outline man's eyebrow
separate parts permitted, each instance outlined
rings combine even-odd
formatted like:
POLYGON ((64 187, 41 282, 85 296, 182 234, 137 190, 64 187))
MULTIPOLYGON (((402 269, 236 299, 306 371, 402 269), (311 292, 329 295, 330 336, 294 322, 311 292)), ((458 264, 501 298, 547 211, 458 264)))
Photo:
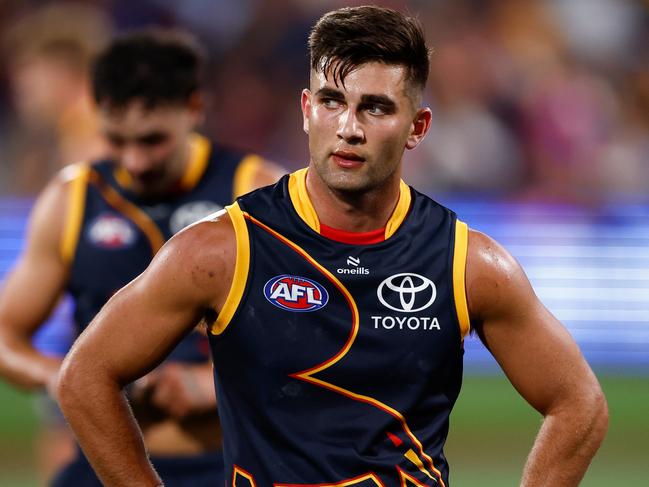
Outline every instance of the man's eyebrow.
POLYGON ((396 103, 392 99, 385 95, 374 95, 371 94, 367 95, 361 95, 361 102, 365 104, 377 104, 382 105, 388 107, 395 107, 396 103))
POLYGON ((124 138, 120 133, 111 131, 107 130, 103 132, 104 136, 111 140, 118 141, 124 141, 124 138))
POLYGON ((320 98, 344 98, 344 97, 343 93, 339 90, 327 87, 323 87, 316 92, 315 95, 320 98))

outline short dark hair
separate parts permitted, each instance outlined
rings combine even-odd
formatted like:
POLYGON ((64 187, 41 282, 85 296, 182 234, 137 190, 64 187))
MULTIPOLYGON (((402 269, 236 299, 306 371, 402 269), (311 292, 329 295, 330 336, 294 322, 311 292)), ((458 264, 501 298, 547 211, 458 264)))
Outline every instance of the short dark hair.
POLYGON ((124 35, 113 41, 95 60, 92 71, 92 84, 95 101, 99 104, 107 103, 113 108, 123 108, 135 100, 141 100, 148 110, 161 105, 187 102, 192 94, 199 89, 204 60, 203 49, 193 37, 186 33, 174 30, 150 29, 124 35))
POLYGON ((368 62, 378 62, 390 65, 404 65, 407 70, 407 80, 421 90, 425 87, 429 72, 430 60, 430 51, 426 44, 422 26, 418 20, 391 9, 377 6, 345 7, 329 12, 319 19, 311 31, 308 42, 310 52, 312 69, 327 74, 331 68, 335 82, 344 82, 346 75, 359 66, 368 62))

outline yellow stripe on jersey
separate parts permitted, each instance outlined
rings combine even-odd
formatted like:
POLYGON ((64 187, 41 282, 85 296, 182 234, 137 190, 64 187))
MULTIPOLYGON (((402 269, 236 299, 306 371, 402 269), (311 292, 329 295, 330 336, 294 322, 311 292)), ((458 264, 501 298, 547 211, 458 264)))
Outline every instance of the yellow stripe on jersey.
POLYGON ((210 329, 211 333, 217 335, 221 334, 229 324, 237 309, 243 296, 247 280, 250 262, 250 247, 248 229, 242 212, 238 204, 235 203, 225 207, 232 222, 235 231, 236 243, 236 259, 232 282, 225 303, 216 320, 210 329))
POLYGON ((465 277, 468 246, 468 226, 460 220, 456 220, 454 253, 453 256, 453 288, 455 305, 462 339, 470 332, 470 321, 467 302, 465 277))
POLYGON ((250 473, 235 465, 234 468, 233 479, 232 483, 233 487, 244 487, 239 485, 238 476, 240 476, 247 480, 247 484, 246 487, 257 487, 257 486, 253 477, 250 473))
POLYGON ((159 228, 153 220, 139 207, 125 198, 111 186, 101 178, 98 173, 92 172, 90 176, 89 181, 95 185, 100 192, 105 201, 113 208, 129 219, 143 232, 149 242, 152 251, 152 255, 155 255, 165 242, 164 236, 159 228))
POLYGON ((236 168, 233 180, 233 200, 251 191, 256 188, 255 182, 255 178, 262 165, 262 157, 253 154, 251 154, 242 159, 242 160, 236 168))
POLYGON ((272 484, 276 487, 349 487, 363 483, 367 481, 372 481, 376 487, 385 487, 385 484, 373 473, 369 473, 350 479, 349 479, 334 483, 303 484, 272 484))
POLYGON ((396 468, 399 472, 400 478, 400 487, 427 487, 423 483, 419 482, 416 478, 411 475, 407 473, 397 466, 396 468))
MULTIPOLYGON (((430 478, 437 481, 437 478, 433 477, 426 469, 422 462, 417 455, 411 448, 403 455, 415 465, 416 465, 418 469, 430 478)), ((441 475, 438 471, 437 473, 441 475)))
POLYGON ((123 188, 129 188, 132 183, 132 179, 130 175, 127 170, 119 166, 114 172, 115 179, 119 185, 123 188))
POLYGON ((392 236, 399 228, 405 219, 410 208, 412 196, 409 186, 402 180, 400 182, 400 195, 396 206, 386 225, 385 232, 385 238, 386 240, 392 236))
POLYGON ((188 166, 181 180, 180 185, 184 191, 188 191, 194 188, 198 183, 202 177, 207 167, 211 148, 210 140, 199 134, 192 134, 189 142, 190 146, 190 157, 188 166))
POLYGON ((90 167, 85 164, 78 164, 70 166, 64 170, 64 177, 68 177, 67 171, 71 179, 70 186, 68 190, 68 206, 62 235, 60 252, 64 262, 68 264, 72 262, 78 243, 85 207, 85 201, 88 179, 90 172, 90 167))
POLYGON ((318 233, 320 233, 320 223, 317 215, 309 197, 306 187, 306 177, 308 169, 304 168, 292 173, 289 177, 288 188, 291 201, 300 218, 311 228, 318 233))

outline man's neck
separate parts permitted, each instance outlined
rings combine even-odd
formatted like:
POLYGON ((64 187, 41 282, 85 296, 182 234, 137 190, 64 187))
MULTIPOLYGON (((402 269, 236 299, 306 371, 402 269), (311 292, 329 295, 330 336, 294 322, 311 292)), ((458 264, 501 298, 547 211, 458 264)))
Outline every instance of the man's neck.
POLYGON ((384 228, 395 208, 400 194, 400 179, 396 177, 385 185, 365 192, 347 192, 337 191, 326 186, 314 169, 310 168, 306 177, 306 187, 313 206, 320 222, 329 227, 350 232, 367 232, 384 228))

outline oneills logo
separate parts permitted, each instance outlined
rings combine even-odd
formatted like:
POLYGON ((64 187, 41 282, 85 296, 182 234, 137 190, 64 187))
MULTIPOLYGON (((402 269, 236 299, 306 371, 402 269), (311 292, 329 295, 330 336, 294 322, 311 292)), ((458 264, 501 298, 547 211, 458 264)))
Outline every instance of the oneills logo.
POLYGON ((347 265, 353 268, 338 268, 336 273, 340 274, 365 275, 371 274, 367 268, 360 266, 361 262, 359 257, 348 256, 346 261, 347 265))
POLYGON ((325 288, 320 284, 315 281, 303 277, 288 275, 280 275, 269 280, 264 287, 264 294, 267 300, 274 305, 282 309, 295 312, 306 312, 315 311, 322 308, 327 304, 329 296, 325 288))

